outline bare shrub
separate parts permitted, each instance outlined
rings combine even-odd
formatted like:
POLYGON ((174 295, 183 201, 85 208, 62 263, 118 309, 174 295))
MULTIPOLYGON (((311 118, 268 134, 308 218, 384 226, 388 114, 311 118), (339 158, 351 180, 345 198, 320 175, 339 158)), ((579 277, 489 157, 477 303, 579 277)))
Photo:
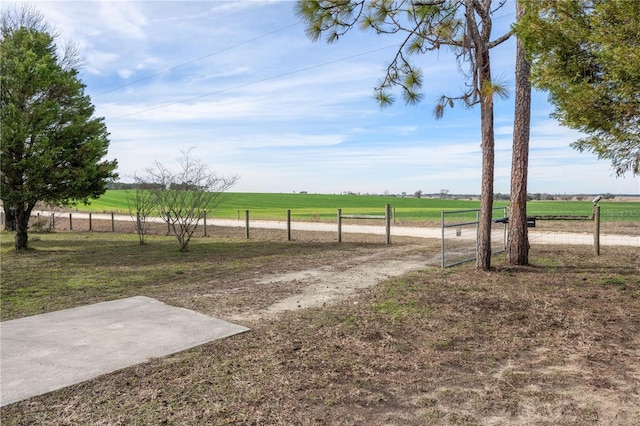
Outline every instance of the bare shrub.
POLYGON ((188 251, 188 246, 192 235, 205 215, 215 210, 221 204, 223 193, 227 190, 238 180, 238 176, 222 177, 211 171, 205 163, 191 155, 192 149, 181 151, 181 155, 177 160, 179 168, 175 172, 158 162, 148 169, 149 180, 145 182, 153 195, 156 207, 161 216, 178 240, 180 247, 180 251, 188 251))
POLYGON ((140 178, 134 177, 136 184, 135 189, 127 191, 127 199, 129 214, 134 220, 136 231, 139 237, 140 246, 145 244, 145 236, 148 232, 150 227, 150 223, 149 219, 156 208, 156 198, 153 190, 154 186, 140 178))

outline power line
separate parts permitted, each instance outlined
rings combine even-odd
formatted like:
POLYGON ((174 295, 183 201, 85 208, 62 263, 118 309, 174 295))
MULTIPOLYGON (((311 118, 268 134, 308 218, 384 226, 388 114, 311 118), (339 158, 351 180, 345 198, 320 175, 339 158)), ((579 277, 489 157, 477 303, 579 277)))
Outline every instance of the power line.
POLYGON ((210 96, 241 88, 260 83, 307 71, 324 66, 366 55, 387 49, 393 47, 397 47, 396 43, 380 48, 371 50, 346 57, 318 64, 313 65, 293 71, 287 72, 273 76, 245 83, 231 87, 200 95, 161 105, 111 118, 110 120, 116 120, 159 109, 178 104, 189 102, 198 99, 210 96))
POLYGON ((255 41, 268 36, 293 27, 298 25, 301 23, 294 23, 272 31, 242 42, 219 50, 198 58, 165 69, 158 72, 136 80, 96 94, 94 97, 96 97, 113 92, 120 89, 145 81, 163 74, 210 57, 218 54, 238 47, 255 41))

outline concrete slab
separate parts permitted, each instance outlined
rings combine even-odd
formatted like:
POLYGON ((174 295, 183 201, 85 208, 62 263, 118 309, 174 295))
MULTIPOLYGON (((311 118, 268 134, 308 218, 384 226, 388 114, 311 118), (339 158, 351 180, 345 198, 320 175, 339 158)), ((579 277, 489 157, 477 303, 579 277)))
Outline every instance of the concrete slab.
POLYGON ((182 308, 173 307, 151 298, 139 296, 13 320, 0 323, 0 407, 5 405, 91 379, 100 375, 147 361, 151 358, 164 356, 249 330, 250 329, 182 308))

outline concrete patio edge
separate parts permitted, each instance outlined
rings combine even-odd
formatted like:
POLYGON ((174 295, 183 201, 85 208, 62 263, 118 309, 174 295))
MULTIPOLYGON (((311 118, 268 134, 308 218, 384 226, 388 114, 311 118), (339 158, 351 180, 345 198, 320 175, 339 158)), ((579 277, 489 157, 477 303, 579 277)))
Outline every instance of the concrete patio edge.
POLYGON ((91 379, 104 374, 144 362, 152 358, 162 357, 222 338, 249 331, 248 328, 185 309, 171 306, 152 298, 140 296, 105 302, 2 322, 0 322, 0 407, 91 379))

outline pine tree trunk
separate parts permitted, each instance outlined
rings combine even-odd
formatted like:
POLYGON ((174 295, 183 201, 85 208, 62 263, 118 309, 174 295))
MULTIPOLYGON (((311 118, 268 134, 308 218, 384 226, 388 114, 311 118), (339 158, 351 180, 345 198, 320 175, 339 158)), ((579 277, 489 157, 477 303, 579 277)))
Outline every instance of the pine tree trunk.
MULTIPOLYGON (((491 236, 494 178, 494 130, 493 101, 492 96, 485 96, 481 103, 482 154, 482 164, 481 205, 480 210, 478 239, 476 269, 484 271, 489 270, 491 265, 491 236)), ((484 82, 490 82, 490 74, 488 62, 486 65, 488 77, 484 76, 484 82)), ((483 80, 482 74, 481 81, 483 80)))
MULTIPOLYGON (((531 87, 529 79, 530 73, 530 65, 526 57, 521 41, 517 39, 516 68, 516 85, 512 164, 510 198, 510 206, 507 248, 507 263, 514 265, 527 265, 529 249, 526 206, 527 198, 527 184, 530 126, 531 92, 531 87)), ((518 21, 525 12, 523 2, 519 0, 516 7, 516 17, 518 21)))
POLYGON ((479 76, 481 115, 482 161, 481 205, 480 210, 477 250, 476 269, 486 271, 490 269, 491 263, 491 235, 494 182, 494 125, 493 96, 491 88, 491 75, 489 50, 486 43, 476 42, 476 57, 479 76))

